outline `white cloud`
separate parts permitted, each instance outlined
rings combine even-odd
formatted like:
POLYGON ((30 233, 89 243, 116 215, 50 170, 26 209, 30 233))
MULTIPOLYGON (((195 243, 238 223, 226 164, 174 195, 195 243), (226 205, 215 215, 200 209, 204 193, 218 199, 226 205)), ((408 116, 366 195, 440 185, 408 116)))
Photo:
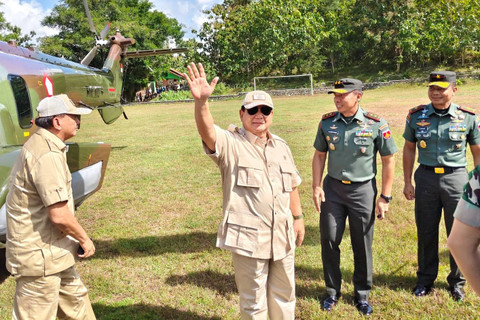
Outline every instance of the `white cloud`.
POLYGON ((36 37, 49 36, 58 33, 58 30, 41 25, 41 22, 45 16, 49 15, 52 9, 47 9, 45 10, 39 2, 35 0, 8 0, 8 4, 4 2, 0 9, 4 14, 5 20, 10 23, 19 27, 25 35, 32 31, 36 31, 36 37))
POLYGON ((184 30, 186 33, 186 38, 193 38, 192 29, 199 30, 203 23, 207 20, 207 16, 201 12, 202 10, 209 9, 214 5, 223 2, 223 0, 181 0, 177 1, 165 0, 152 0, 155 9, 164 13, 170 18, 174 18, 185 26, 184 30))

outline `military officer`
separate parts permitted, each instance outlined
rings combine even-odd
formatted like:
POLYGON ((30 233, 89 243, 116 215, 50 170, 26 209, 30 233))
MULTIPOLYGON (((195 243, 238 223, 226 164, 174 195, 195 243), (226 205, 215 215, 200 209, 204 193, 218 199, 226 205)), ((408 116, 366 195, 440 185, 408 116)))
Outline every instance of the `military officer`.
POLYGON ((76 107, 67 95, 63 94, 42 99, 37 108, 39 117, 34 120, 38 128, 24 145, 12 169, 8 195, 6 201, 7 220, 6 265, 9 272, 15 276, 16 286, 13 313, 13 319, 74 319, 91 320, 95 319, 87 291, 74 266, 76 257, 86 258, 95 254, 95 246, 75 217, 71 183, 71 176, 66 160, 67 145, 63 142, 77 134, 81 115, 91 113, 90 109, 76 107), (80 247, 84 253, 77 253, 80 247))
POLYGON ((375 114, 363 110, 359 105, 362 94, 362 82, 356 79, 344 78, 334 82, 334 89, 327 93, 334 93, 334 102, 338 111, 324 114, 320 123, 314 144, 315 150, 312 163, 313 179, 313 198, 316 209, 320 212, 320 228, 322 252, 322 258, 327 295, 322 304, 323 309, 329 311, 336 305, 341 294, 340 252, 339 246, 345 229, 346 219, 349 219, 351 242, 354 255, 354 276, 355 306, 363 315, 372 314, 372 308, 368 302, 369 293, 372 286, 372 246, 375 215, 376 210, 379 219, 383 219, 392 199, 391 193, 394 174, 394 154, 397 150, 387 122, 375 114), (379 152, 382 160, 382 185, 380 197, 376 201, 377 189, 375 177, 377 172, 376 163, 377 152, 379 152), (322 179, 328 153, 328 170, 322 186, 322 179))
MULTIPOLYGON (((480 164, 480 139, 479 122, 474 110, 454 104, 452 100, 457 90, 455 72, 447 71, 437 71, 429 74, 428 95, 431 103, 412 108, 407 116, 404 133, 405 143, 403 151, 404 189, 404 194, 407 200, 415 200, 415 217, 417 229, 418 257, 417 284, 413 290, 414 294, 419 297, 426 295, 430 292, 437 276, 439 263, 438 250, 439 224, 443 209, 447 235, 450 234, 453 221, 453 215, 464 186, 468 179, 467 170, 466 147, 468 142, 473 155, 475 166, 480 164), (419 166, 414 174, 415 188, 412 182, 412 175, 417 148, 419 166)), ((450 254, 450 273, 447 278, 450 294, 455 301, 462 301, 465 295, 463 288, 465 280, 458 268, 454 259, 450 254)))
POLYGON ((271 97, 265 91, 253 91, 246 94, 239 113, 243 128, 231 125, 227 131, 215 126, 208 105, 208 99, 215 87, 219 77, 214 78, 209 85, 203 66, 191 63, 188 67, 189 75, 185 75, 195 101, 195 118, 205 151, 219 167, 222 177, 223 201, 223 218, 217 234, 217 247, 231 251, 235 273, 235 278, 240 297, 240 314, 242 319, 295 319, 295 301, 294 261, 295 239, 298 246, 302 243, 305 231, 298 189, 301 179, 295 166, 291 152, 286 142, 268 131, 273 119, 274 107, 271 97))

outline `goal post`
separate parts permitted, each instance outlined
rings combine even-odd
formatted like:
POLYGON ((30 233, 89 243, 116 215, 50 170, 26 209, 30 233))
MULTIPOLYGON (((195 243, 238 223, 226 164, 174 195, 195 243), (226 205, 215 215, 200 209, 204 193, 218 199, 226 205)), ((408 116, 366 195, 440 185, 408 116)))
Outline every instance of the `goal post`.
POLYGON ((274 76, 254 77, 254 90, 258 90, 271 91, 284 91, 301 90, 305 90, 311 94, 309 95, 314 95, 313 84, 313 79, 312 74, 304 74, 300 75, 296 75, 274 76))

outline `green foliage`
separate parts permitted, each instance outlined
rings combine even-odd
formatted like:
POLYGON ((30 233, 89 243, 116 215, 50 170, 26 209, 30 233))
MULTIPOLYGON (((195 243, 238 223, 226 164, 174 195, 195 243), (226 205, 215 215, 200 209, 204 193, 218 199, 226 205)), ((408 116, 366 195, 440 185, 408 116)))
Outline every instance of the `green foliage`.
POLYGON ((187 90, 183 90, 177 91, 169 90, 171 91, 166 91, 162 93, 160 93, 162 94, 153 101, 158 100, 170 101, 181 100, 192 99, 191 93, 187 90))
MULTIPOLYGON (((114 34, 116 29, 120 30, 124 36, 136 39, 135 50, 162 48, 166 46, 167 37, 173 38, 177 44, 181 44, 184 33, 181 29, 181 25, 175 19, 169 18, 163 13, 153 9, 152 3, 147 0, 90 0, 88 3, 94 24, 98 34, 109 21, 111 25, 109 35, 114 34)), ((80 61, 94 45, 94 36, 90 30, 82 2, 77 0, 64 0, 52 9, 52 13, 44 19, 43 24, 52 27, 61 29, 58 35, 42 38, 40 47, 43 52, 59 56, 63 56, 74 61, 80 61)), ((124 86, 124 94, 128 97, 132 97, 137 90, 143 87, 151 80, 158 79, 158 75, 172 67, 183 64, 182 58, 170 56, 157 56, 128 60, 125 65, 127 70, 124 86)), ((101 54, 97 54, 91 66, 101 67, 108 51, 102 50, 101 54)))
POLYGON ((477 0, 442 1, 416 0, 389 0, 385 1, 369 0, 276 0, 242 1, 227 0, 207 11, 213 22, 204 24, 199 33, 204 56, 209 59, 222 78, 229 83, 248 83, 255 76, 313 73, 317 78, 330 69, 330 78, 342 75, 356 67, 369 68, 371 73, 382 71, 403 72, 410 69, 431 69, 444 64, 448 69, 469 65, 478 65, 480 29, 480 7, 477 0))

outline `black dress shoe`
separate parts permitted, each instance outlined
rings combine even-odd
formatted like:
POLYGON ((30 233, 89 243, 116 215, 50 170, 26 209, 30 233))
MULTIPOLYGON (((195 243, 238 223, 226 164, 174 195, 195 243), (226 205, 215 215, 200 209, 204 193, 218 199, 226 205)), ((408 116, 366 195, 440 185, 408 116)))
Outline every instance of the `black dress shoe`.
POLYGON ((448 290, 454 301, 459 302, 463 301, 463 300, 465 297, 465 293, 463 289, 462 288, 454 287, 450 287, 448 290))
POLYGON ((329 296, 323 300, 322 305, 323 310, 328 311, 330 311, 337 305, 338 301, 337 297, 335 296, 329 296))
POLYGON ((373 311, 372 307, 369 304, 366 300, 358 300, 357 302, 356 300, 355 306, 360 313, 366 316, 370 316, 373 311))
POLYGON ((431 292, 432 288, 432 286, 427 286, 418 284, 413 290, 414 295, 418 297, 424 296, 429 294, 431 292))

